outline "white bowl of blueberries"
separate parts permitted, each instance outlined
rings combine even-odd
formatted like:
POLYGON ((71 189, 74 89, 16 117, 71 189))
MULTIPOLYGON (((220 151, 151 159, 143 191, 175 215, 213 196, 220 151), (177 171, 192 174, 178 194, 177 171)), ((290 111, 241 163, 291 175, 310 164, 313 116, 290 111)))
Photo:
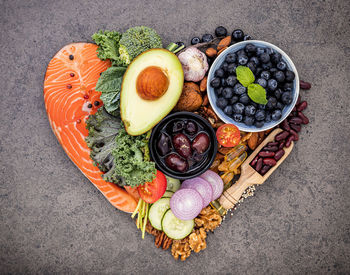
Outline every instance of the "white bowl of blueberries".
POLYGON ((215 112, 223 122, 236 125, 241 131, 250 132, 255 132, 264 131, 273 128, 284 120, 290 113, 294 107, 298 98, 299 92, 299 79, 297 71, 292 61, 285 52, 276 46, 267 42, 256 40, 249 40, 234 44, 221 53, 215 60, 212 65, 208 74, 207 90, 210 103, 215 112), (248 93, 249 86, 241 84, 237 78, 236 71, 238 66, 248 67, 253 74, 255 79, 252 84, 258 84, 265 89, 266 100, 261 104, 254 102, 251 91, 248 93))

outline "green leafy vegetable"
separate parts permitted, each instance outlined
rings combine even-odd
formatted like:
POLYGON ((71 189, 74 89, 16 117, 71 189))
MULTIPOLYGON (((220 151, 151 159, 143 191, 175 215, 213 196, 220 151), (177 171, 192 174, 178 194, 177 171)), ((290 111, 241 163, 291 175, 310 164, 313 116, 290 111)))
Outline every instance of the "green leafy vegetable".
POLYGON ((142 26, 138 26, 136 27, 130 28, 125 32, 123 33, 121 38, 119 42, 120 45, 119 50, 120 58, 124 65, 128 65, 134 58, 143 52, 149 49, 156 48, 162 48, 162 42, 160 37, 154 29, 148 27, 142 26))
POLYGON ((126 185, 134 187, 151 181, 155 178, 156 171, 154 162, 149 162, 148 142, 149 134, 145 134, 137 137, 128 135, 125 130, 121 122, 120 116, 115 117, 107 113, 102 106, 94 115, 90 115, 87 121, 86 127, 90 133, 85 139, 88 146, 91 150, 90 156, 96 166, 104 173, 102 176, 104 180, 123 186, 126 185))
POLYGON ((119 32, 115 31, 107 31, 109 30, 104 31, 100 30, 100 31, 94 34, 93 34, 92 38, 97 45, 99 46, 97 52, 97 56, 102 60, 110 59, 112 61, 113 65, 120 65, 123 63, 120 61, 119 54, 119 42, 122 36, 119 32))
POLYGON ((236 69, 236 73, 238 81, 245 87, 247 87, 255 81, 255 78, 253 73, 248 67, 244 66, 238 66, 236 69))
POLYGON ((250 84, 248 87, 248 95, 252 101, 253 100, 256 103, 265 105, 268 102, 266 98, 266 92, 264 88, 261 85, 257 84, 250 84))
POLYGON ((103 102, 106 109, 110 114, 116 115, 116 113, 119 108, 119 103, 122 80, 123 75, 127 68, 121 67, 109 67, 106 71, 102 73, 97 83, 95 90, 102 92, 100 97, 103 102))

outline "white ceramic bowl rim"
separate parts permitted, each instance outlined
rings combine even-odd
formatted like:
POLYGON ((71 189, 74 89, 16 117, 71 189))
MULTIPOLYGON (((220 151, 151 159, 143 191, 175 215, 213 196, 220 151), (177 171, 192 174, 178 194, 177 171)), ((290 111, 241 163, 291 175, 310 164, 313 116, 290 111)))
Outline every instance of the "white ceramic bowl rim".
POLYGON ((299 78, 298 73, 294 64, 287 54, 282 50, 276 46, 270 43, 264 41, 256 40, 250 40, 246 41, 240 42, 229 47, 220 54, 215 60, 211 66, 208 74, 207 89, 208 98, 211 105, 213 109, 220 119, 226 123, 233 124, 237 126, 240 131, 251 132, 258 132, 267 130, 272 128, 281 123, 290 113, 294 107, 297 101, 299 94, 299 78), (266 48, 271 48, 282 55, 282 59, 287 63, 288 69, 292 70, 295 74, 295 78, 293 82, 293 100, 291 104, 285 107, 282 111, 282 117, 277 121, 272 120, 268 123, 264 123, 263 127, 259 128, 253 125, 252 126, 248 126, 241 122, 236 122, 230 117, 225 114, 221 109, 216 106, 216 96, 214 92, 214 88, 210 87, 210 81, 214 78, 214 73, 224 61, 226 55, 230 53, 235 52, 245 47, 245 45, 252 43, 256 46, 266 48))

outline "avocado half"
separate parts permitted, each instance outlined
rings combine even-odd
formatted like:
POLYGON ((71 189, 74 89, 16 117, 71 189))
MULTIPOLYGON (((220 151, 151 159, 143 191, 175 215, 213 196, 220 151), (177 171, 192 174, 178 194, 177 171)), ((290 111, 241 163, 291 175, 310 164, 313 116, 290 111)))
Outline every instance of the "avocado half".
POLYGON ((151 129, 174 108, 182 92, 184 77, 182 66, 176 55, 165 49, 151 49, 137 56, 128 67, 124 75, 121 89, 120 102, 121 116, 128 134, 133 136, 140 135, 151 129), (142 96, 147 93, 152 96, 142 96), (155 97, 151 97, 155 94, 155 97))

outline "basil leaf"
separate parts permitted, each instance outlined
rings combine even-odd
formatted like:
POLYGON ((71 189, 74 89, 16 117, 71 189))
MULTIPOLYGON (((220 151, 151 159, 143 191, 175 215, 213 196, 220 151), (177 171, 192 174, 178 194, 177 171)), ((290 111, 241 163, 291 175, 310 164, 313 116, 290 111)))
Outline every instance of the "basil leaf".
POLYGON ((236 75, 239 82, 245 87, 247 87, 255 81, 255 78, 253 73, 248 67, 244 66, 238 66, 236 69, 236 75))
POLYGON ((268 102, 266 98, 266 91, 261 85, 257 84, 250 84, 248 87, 248 95, 252 101, 253 100, 256 103, 265 105, 268 102))

